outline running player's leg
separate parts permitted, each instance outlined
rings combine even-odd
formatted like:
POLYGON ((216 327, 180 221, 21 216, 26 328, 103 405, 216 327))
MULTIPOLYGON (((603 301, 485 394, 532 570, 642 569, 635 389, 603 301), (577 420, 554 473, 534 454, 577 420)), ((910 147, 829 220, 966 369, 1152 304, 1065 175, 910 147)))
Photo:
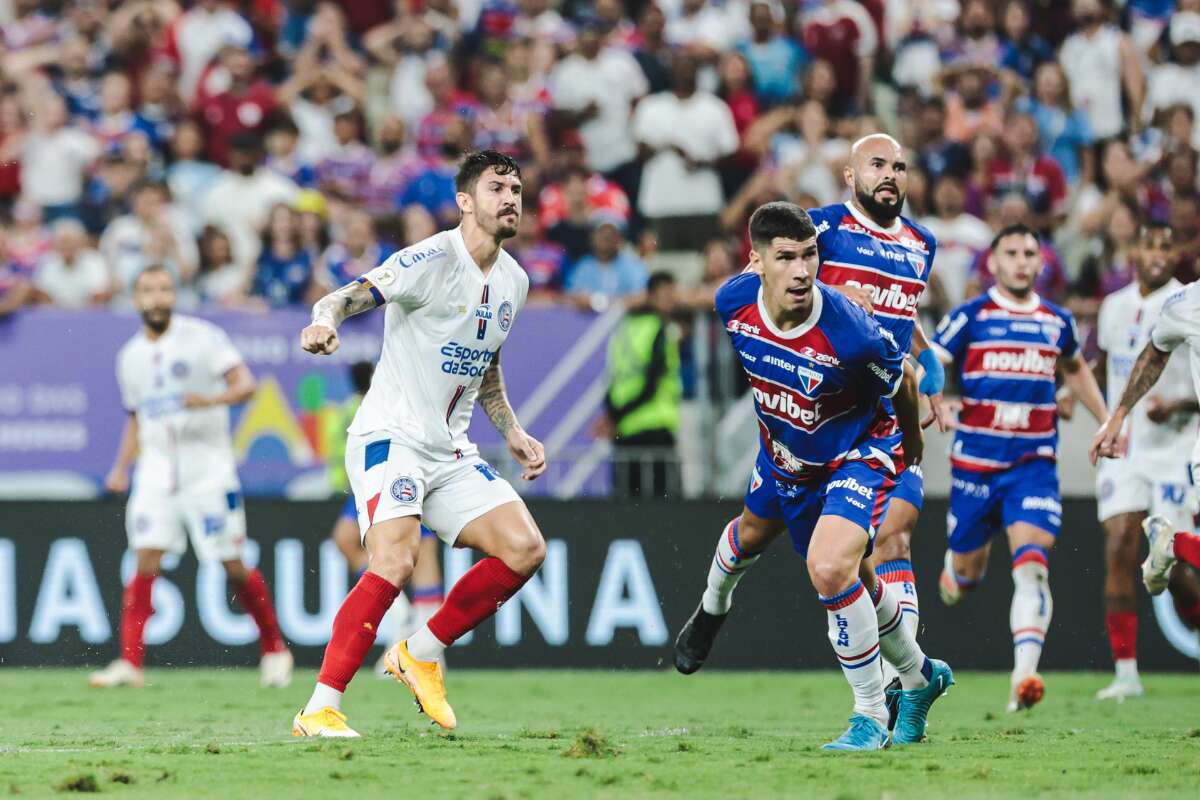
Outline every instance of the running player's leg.
POLYGON ((1181 621, 1191 630, 1200 632, 1200 578, 1195 569, 1186 564, 1178 563, 1172 568, 1169 578, 1169 589, 1176 612, 1181 621))
POLYGON ((350 494, 343 505, 331 533, 331 538, 347 562, 348 568, 357 579, 367 567, 367 553, 363 546, 358 521, 358 513, 356 508, 354 495, 350 494))
POLYGON ((1101 523, 1105 539, 1105 578, 1104 591, 1106 628, 1114 663, 1115 677, 1113 683, 1097 693, 1097 699, 1122 699, 1143 694, 1137 667, 1137 608, 1135 576, 1137 570, 1142 521, 1146 516, 1144 512, 1128 511, 1107 516, 1101 523))
MULTIPOLYGON (((915 638, 919 631, 919 601, 911 555, 911 538, 916 526, 923 501, 923 474, 919 465, 914 465, 901 474, 890 499, 885 517, 875 540, 875 549, 869 561, 877 574, 894 589, 902 610, 902 624, 909 628, 915 638)), ((891 678, 885 669, 885 679, 891 678)))
POLYGON ((990 537, 1001 526, 997 514, 999 499, 995 476, 978 474, 954 470, 946 522, 948 544, 939 581, 939 595, 946 605, 956 605, 985 578, 990 547, 990 537))
POLYGON ((675 641, 674 660, 677 670, 684 674, 691 674, 701 668, 731 607, 731 596, 738 583, 747 570, 756 563, 765 549, 786 529, 769 458, 760 452, 749 483, 742 515, 726 523, 721 533, 709 569, 707 585, 697 609, 684 625, 675 641))

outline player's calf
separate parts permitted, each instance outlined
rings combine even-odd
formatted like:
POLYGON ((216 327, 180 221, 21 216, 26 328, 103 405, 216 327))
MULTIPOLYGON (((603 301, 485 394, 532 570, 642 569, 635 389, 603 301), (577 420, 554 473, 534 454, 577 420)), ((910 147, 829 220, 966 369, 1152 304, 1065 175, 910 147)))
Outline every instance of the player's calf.
POLYGON ((1048 581, 1048 551, 1042 544, 1030 542, 1015 548, 1013 555, 1013 597, 1010 609, 1010 626, 1013 638, 1014 662, 1009 710, 1027 708, 1040 700, 1045 691, 1037 671, 1040 658, 1053 611, 1053 600, 1048 581))
POLYGON ((977 565, 976 560, 961 557, 957 559, 952 551, 946 550, 943 569, 939 577, 939 595, 945 605, 952 606, 961 601, 965 595, 975 589, 982 581, 986 573, 986 555, 977 565))

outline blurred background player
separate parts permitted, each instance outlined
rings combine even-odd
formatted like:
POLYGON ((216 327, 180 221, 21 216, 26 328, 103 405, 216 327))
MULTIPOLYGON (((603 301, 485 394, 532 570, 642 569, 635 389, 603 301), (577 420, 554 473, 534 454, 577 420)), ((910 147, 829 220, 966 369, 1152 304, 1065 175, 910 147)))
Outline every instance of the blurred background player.
MULTIPOLYGON (((1193 282, 1166 300, 1148 343, 1142 350, 1132 370, 1119 403, 1093 440, 1088 454, 1093 464, 1100 458, 1121 458, 1124 454, 1121 432, 1132 410, 1162 376, 1172 352, 1187 347, 1194 394, 1200 399, 1200 282, 1193 282)), ((1172 569, 1178 560, 1200 570, 1200 537, 1194 532, 1194 521, 1183 528, 1166 517, 1155 515, 1142 522, 1151 551, 1142 565, 1143 581, 1151 595, 1158 595, 1168 586, 1172 569)), ((1197 437, 1191 453, 1189 468, 1190 502, 1193 513, 1200 507, 1200 499, 1196 494, 1200 481, 1200 437, 1197 437)))
MULTIPOLYGON (((925 370, 918 390, 930 397, 932 406, 937 407, 944 382, 944 370, 930 349, 917 317, 917 305, 927 283, 936 252, 936 242, 930 231, 900 215, 907 196, 908 168, 902 148, 891 136, 875 134, 856 141, 842 179, 852 193, 851 201, 810 211, 816 229, 822 282, 846 293, 853 301, 870 310, 882 329, 890 333, 904 353, 913 352, 925 370)), ((905 458, 905 469, 892 489, 886 516, 877 534, 871 562, 882 579, 897 586, 903 622, 915 636, 919 629, 919 604, 910 554, 910 540, 923 500, 923 477, 918 462, 905 458)), ((714 592, 706 598, 704 613, 723 618, 729 612, 729 597, 750 561, 734 574, 713 574, 714 592)), ((779 524, 760 528, 751 522, 741 528, 741 545, 747 554, 760 555, 783 530, 779 524)), ((900 687, 885 663, 885 676, 891 683, 889 694, 894 702, 900 687)), ((702 627, 715 638, 721 622, 702 627)), ((712 641, 705 647, 697 640, 702 664, 712 641)))
POLYGON ((219 560, 239 601, 259 627, 262 684, 281 688, 290 684, 293 659, 282 638, 267 584, 259 571, 246 566, 241 555, 246 536, 246 521, 229 428, 229 407, 246 401, 255 393, 255 379, 225 333, 210 322, 173 313, 176 299, 174 279, 165 267, 152 266, 142 271, 133 282, 133 300, 143 319, 143 329, 124 345, 117 356, 116 371, 122 402, 129 413, 105 488, 119 494, 129 490, 129 467, 136 463, 126 516, 129 544, 136 554, 136 571, 124 590, 121 625, 121 657, 89 677, 92 686, 143 685, 144 627, 152 612, 152 587, 165 553, 184 553, 189 534, 198 560, 219 560))
POLYGON ((988 269, 997 282, 988 292, 952 310, 939 324, 932 343, 946 362, 959 362, 963 400, 943 409, 948 426, 957 429, 951 455, 952 485, 947 522, 948 546, 938 587, 944 603, 954 605, 984 578, 993 534, 1005 530, 1012 555, 1014 591, 1010 612, 1015 657, 1008 711, 1026 708, 1041 700, 1045 686, 1036 671, 1054 606, 1048 579, 1048 555, 1060 530, 1062 509, 1056 465, 1057 439, 1056 373, 1061 368, 1065 383, 1099 423, 1106 413, 1098 385, 1080 353, 1074 321, 1070 312, 1039 297, 1033 289, 1043 265, 1038 234, 1031 228, 1020 223, 1000 230, 991 245, 988 269), (958 418, 948 419, 953 408, 958 418))
MULTIPOLYGON (((1097 511, 1105 536, 1105 596, 1106 626, 1115 667, 1114 681, 1096 694, 1098 699, 1121 699, 1144 694, 1137 667, 1137 605, 1135 585, 1142 522, 1151 514, 1171 520, 1173 531, 1190 527, 1191 509, 1188 502, 1188 470, 1190 450, 1196 438, 1198 407, 1184 359, 1176 359, 1167 366, 1155 392, 1134 407, 1123 435, 1127 442, 1125 459, 1100 461, 1097 479, 1097 511)), ((1149 340, 1165 301, 1184 286, 1172 276, 1178 261, 1170 227, 1162 222, 1143 225, 1130 256, 1136 271, 1136 281, 1104 299, 1098 317, 1097 382, 1107 382, 1107 399, 1114 409, 1121 397, 1134 362, 1149 340)), ((1180 618, 1193 629, 1200 625, 1200 598, 1194 574, 1183 565, 1172 570, 1170 587, 1180 618)))
MULTIPOLYGON (((350 365, 349 376, 355 391, 334 414, 326 418, 329 424, 325 434, 328 473, 333 490, 348 494, 330 535, 346 561, 356 581, 360 578, 368 566, 367 553, 360 540, 356 499, 350 491, 345 466, 345 432, 351 424, 359 406, 370 385, 375 365, 365 360, 350 365)), ((420 547, 410 583, 411 602, 401 594, 386 615, 379 628, 386 641, 394 643, 423 626, 442 603, 443 595, 439 545, 435 534, 422 524, 420 547)), ((376 673, 387 676, 382 655, 376 666, 376 673)))
POLYGON ((359 525, 369 567, 338 609, 313 696, 293 720, 294 736, 356 737, 340 708, 341 697, 375 639, 380 620, 410 577, 418 554, 422 520, 447 544, 480 550, 487 555, 459 579, 440 608, 419 631, 387 651, 387 669, 413 692, 420 709, 445 730, 457 727, 454 711, 446 700, 441 657, 448 646, 491 616, 529 580, 545 558, 545 541, 517 492, 484 460, 466 434, 477 398, 529 481, 545 472, 544 447, 520 427, 507 397, 500 365, 500 349, 527 298, 529 278, 500 244, 517 233, 522 207, 520 168, 511 158, 490 149, 466 155, 454 181, 462 223, 398 252, 364 276, 319 300, 313 309, 313 321, 301 334, 302 347, 310 352, 329 355, 338 349, 337 326, 347 317, 387 304, 383 347, 378 369, 348 432, 346 462, 351 488, 359 499, 359 525))
POLYGON ((728 611, 728 594, 734 586, 721 576, 737 575, 760 556, 744 547, 739 534, 748 527, 790 533, 795 548, 806 560, 811 580, 828 612, 829 638, 856 699, 849 729, 825 750, 875 750, 887 746, 889 717, 881 672, 875 664, 881 654, 895 667, 903 684, 892 741, 902 745, 923 739, 929 707, 954 681, 946 663, 925 658, 906 625, 896 596, 865 562, 904 457, 921 460, 919 405, 915 382, 903 380, 906 350, 849 300, 814 279, 819 265, 817 231, 808 215, 795 204, 776 202, 759 207, 750 220, 751 269, 727 281, 717 294, 716 306, 752 388, 760 432, 759 452, 740 517, 728 523, 718 541, 705 596, 676 639, 675 668, 688 675, 701 666, 724 615, 708 611, 715 603, 728 611), (880 400, 896 397, 895 411, 880 400))

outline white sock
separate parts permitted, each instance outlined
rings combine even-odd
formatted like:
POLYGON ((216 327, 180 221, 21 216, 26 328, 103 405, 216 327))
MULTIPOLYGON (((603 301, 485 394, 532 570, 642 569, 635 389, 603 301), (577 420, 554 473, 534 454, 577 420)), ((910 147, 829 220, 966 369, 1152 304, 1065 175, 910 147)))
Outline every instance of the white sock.
POLYGON ((340 701, 344 693, 325 684, 318 682, 310 699, 306 705, 302 713, 307 715, 328 707, 340 710, 340 701))
MULTIPOLYGON (((904 623, 904 614, 892 588, 877 576, 874 591, 871 595, 877 619, 880 651, 886 664, 893 668, 893 674, 898 675, 904 690, 924 688, 928 683, 928 679, 923 672, 927 659, 915 639, 911 630, 904 623)), ((882 676, 885 684, 891 680, 885 671, 882 676)))
POLYGON ((430 662, 439 660, 443 655, 447 645, 440 641, 430 630, 427 624, 421 627, 418 631, 407 639, 408 650, 413 657, 420 661, 430 662))
POLYGON ((732 593, 742 576, 760 557, 762 553, 748 553, 741 548, 738 538, 739 517, 727 524, 718 541, 716 550, 709 572, 707 586, 702 599, 702 607, 709 614, 724 615, 730 610, 732 593))
POLYGON ((1115 661, 1115 672, 1117 680, 1123 680, 1140 681, 1139 677, 1136 657, 1129 659, 1119 659, 1115 661))
POLYGON ((1037 672, 1038 664, 1053 611, 1053 603, 1048 581, 1048 564, 1045 550, 1038 545, 1026 545, 1015 551, 1012 571, 1014 587, 1010 618, 1014 647, 1014 674, 1024 676, 1037 672))
POLYGON ((820 598, 827 610, 829 625, 828 635, 844 674, 853 691, 855 699, 854 712, 873 718, 882 725, 886 725, 888 716, 884 701, 881 672, 875 664, 880 654, 877 618, 874 607, 861 582, 856 580, 853 585, 834 596, 820 598))
MULTIPOLYGON (((879 580, 890 585, 902 611, 901 624, 909 630, 914 640, 919 630, 919 600, 915 585, 915 578, 910 559, 895 559, 879 564, 875 571, 879 580)), ((885 649, 884 658, 881 662, 885 687, 899 674, 887 659, 885 649)))

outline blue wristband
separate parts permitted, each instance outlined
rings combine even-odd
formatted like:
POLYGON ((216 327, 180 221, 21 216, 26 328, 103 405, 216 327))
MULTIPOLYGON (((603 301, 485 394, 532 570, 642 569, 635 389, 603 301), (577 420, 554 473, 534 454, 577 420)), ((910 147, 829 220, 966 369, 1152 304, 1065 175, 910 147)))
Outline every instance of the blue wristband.
POLYGON ((945 374, 943 366, 932 349, 927 347, 917 358, 917 362, 924 368, 924 374, 919 385, 919 393, 926 395, 940 394, 943 390, 945 382, 945 374))

